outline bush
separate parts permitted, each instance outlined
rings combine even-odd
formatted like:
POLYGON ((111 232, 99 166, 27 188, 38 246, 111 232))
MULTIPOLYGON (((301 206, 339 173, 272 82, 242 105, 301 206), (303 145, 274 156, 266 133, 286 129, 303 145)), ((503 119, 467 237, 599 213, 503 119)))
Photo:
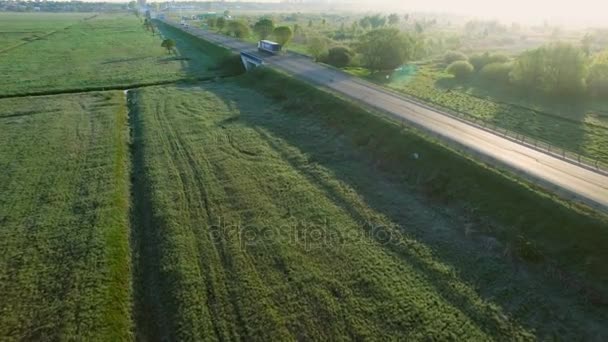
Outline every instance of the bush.
POLYGON ((539 90, 553 96, 568 97, 573 98, 582 95, 586 87, 585 80, 587 77, 587 59, 581 49, 577 46, 567 43, 555 43, 533 50, 527 51, 520 55, 514 63, 512 72, 510 76, 513 83, 526 90, 539 90))
POLYGON ((370 31, 360 37, 357 46, 358 51, 361 55, 365 66, 373 72, 384 70, 392 70, 403 65, 411 56, 413 48, 412 38, 394 27, 389 29, 379 29, 370 31))
POLYGON ((227 30, 228 34, 232 35, 237 38, 245 38, 249 36, 250 32, 249 28, 245 23, 237 21, 230 21, 227 30))
POLYGON ((290 41, 293 36, 293 33, 290 27, 286 26, 280 26, 275 28, 273 32, 273 36, 274 36, 276 41, 282 46, 284 46, 290 41))
POLYGON ((464 60, 457 60, 459 61, 452 62, 446 69, 447 72, 451 74, 458 79, 464 79, 468 77, 473 73, 474 67, 468 61, 464 60))
POLYGON ((486 65, 494 63, 506 63, 510 61, 509 57, 503 54, 491 54, 487 52, 483 54, 477 54, 470 57, 469 61, 474 67, 477 72, 481 71, 486 65))
POLYGON ((444 61, 446 64, 450 64, 457 61, 467 61, 467 57, 464 53, 457 51, 448 51, 444 56, 444 61))
POLYGON ((509 81, 509 77, 512 67, 513 66, 509 63, 494 62, 486 65, 480 70, 480 75, 484 80, 503 83, 503 84, 507 84, 509 81))
POLYGON ((339 68, 347 66, 351 61, 353 53, 349 49, 345 47, 334 47, 329 50, 326 58, 325 59, 326 63, 339 68))

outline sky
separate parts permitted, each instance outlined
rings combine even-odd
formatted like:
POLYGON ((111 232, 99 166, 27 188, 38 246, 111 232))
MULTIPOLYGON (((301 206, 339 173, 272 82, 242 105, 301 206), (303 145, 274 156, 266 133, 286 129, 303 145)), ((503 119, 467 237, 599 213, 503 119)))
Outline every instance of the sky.
MULTIPOLYGON (((569 26, 608 26, 608 0, 314 0, 312 1, 345 2, 359 4, 363 7, 385 11, 389 9, 401 12, 409 12, 416 11, 454 13, 488 19, 496 19, 506 22, 516 21, 531 24, 540 24, 547 20, 552 24, 557 24, 569 26)), ((278 2, 281 0, 239 0, 253 2, 278 2)), ((92 1, 104 1, 102 0, 88 0, 92 1)), ((149 3, 156 0, 148 0, 149 3)), ((227 0, 231 2, 236 0, 227 0)))
POLYGON ((522 21, 539 23, 546 19, 553 21, 558 21, 563 24, 608 24, 608 0, 505 0, 499 1, 493 0, 395 0, 380 0, 373 3, 383 2, 402 8, 409 8, 426 11, 438 11, 462 14, 475 16, 496 18, 508 21, 522 21))

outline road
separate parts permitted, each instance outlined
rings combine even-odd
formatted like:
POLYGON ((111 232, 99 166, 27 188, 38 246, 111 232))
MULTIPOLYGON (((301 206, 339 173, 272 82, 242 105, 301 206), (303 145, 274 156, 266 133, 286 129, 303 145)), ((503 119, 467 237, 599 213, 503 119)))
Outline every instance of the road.
POLYGON ((176 23, 166 22, 201 38, 221 45, 236 52, 246 51, 263 58, 265 64, 298 78, 327 88, 351 99, 405 121, 428 133, 438 137, 447 143, 491 165, 505 168, 566 199, 580 202, 608 213, 608 176, 583 167, 542 152, 478 127, 436 111, 431 108, 415 103, 385 90, 378 86, 334 69, 315 63, 307 57, 291 53, 279 56, 269 56, 258 53, 255 45, 197 28, 190 27, 185 28, 176 23))

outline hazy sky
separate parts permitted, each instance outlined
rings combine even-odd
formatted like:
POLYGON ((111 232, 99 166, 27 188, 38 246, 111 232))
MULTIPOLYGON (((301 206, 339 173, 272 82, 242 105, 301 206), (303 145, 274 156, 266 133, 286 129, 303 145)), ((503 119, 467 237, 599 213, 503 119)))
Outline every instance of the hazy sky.
POLYGON ((492 0, 382 0, 390 4, 405 8, 409 7, 420 10, 443 11, 479 16, 500 17, 506 20, 522 20, 536 22, 540 22, 544 19, 554 19, 565 23, 569 22, 579 24, 583 23, 608 24, 608 0, 492 0))
MULTIPOLYGON (((362 7, 381 10, 388 8, 397 9, 401 12, 420 11, 447 12, 501 20, 506 21, 523 21, 529 23, 541 24, 547 18, 551 23, 568 24, 579 26, 588 26, 592 25, 603 26, 608 26, 608 0, 328 0, 336 2, 361 4, 362 7)), ((279 0, 240 0, 242 1, 265 2, 279 2, 279 0)), ((156 0, 148 0, 149 3, 156 0)))

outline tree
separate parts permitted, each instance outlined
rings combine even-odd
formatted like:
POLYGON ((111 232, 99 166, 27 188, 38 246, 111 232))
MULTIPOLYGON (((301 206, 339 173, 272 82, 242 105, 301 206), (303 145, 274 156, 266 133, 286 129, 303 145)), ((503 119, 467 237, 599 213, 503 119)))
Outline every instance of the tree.
POLYGON ((237 38, 245 38, 249 36, 250 35, 250 31, 248 26, 244 23, 240 21, 234 21, 234 20, 229 22, 227 28, 228 34, 232 35, 237 38))
POLYGON ((487 81, 496 82, 503 84, 509 84, 509 76, 513 66, 509 63, 505 63, 495 62, 491 63, 485 65, 480 71, 480 76, 487 81))
POLYGON ((382 27, 386 24, 386 17, 379 15, 381 14, 377 14, 368 18, 371 25, 372 29, 376 29, 382 27))
POLYGON ((208 27, 210 28, 214 28, 216 26, 218 19, 215 17, 208 17, 206 21, 208 27))
POLYGON ((527 90, 532 90, 541 86, 543 75, 544 52, 540 49, 536 49, 534 50, 526 51, 518 57, 513 66, 510 76, 511 82, 520 87, 527 90))
POLYGON ((230 16, 230 12, 229 10, 225 10, 223 13, 223 15, 225 18, 229 18, 230 16))
POLYGON ((168 53, 170 53, 174 51, 176 44, 172 39, 164 39, 161 44, 161 47, 163 47, 167 49, 168 53))
POLYGON ((261 40, 265 39, 273 33, 274 28, 274 24, 272 20, 267 18, 263 18, 254 24, 253 30, 258 36, 261 40))
POLYGON ((216 21, 216 26, 221 32, 226 25, 226 19, 223 17, 218 17, 216 21))
POLYGON ((371 26, 370 17, 368 16, 363 17, 365 18, 360 19, 359 23, 359 27, 360 26, 365 30, 369 29, 371 26))
POLYGON ((316 59, 314 60, 318 60, 327 53, 328 49, 328 43, 327 38, 320 36, 315 36, 311 38, 310 38, 308 42, 308 52, 316 59))
POLYGON ((584 91, 584 81, 587 75, 586 57, 581 49, 570 44, 566 43, 558 43, 550 46, 545 50, 546 54, 545 62, 544 81, 544 90, 549 93, 555 95, 578 95, 584 91))
POLYGON ((382 29, 373 30, 360 37, 357 47, 358 52, 361 53, 365 66, 369 68, 372 72, 384 70, 392 70, 402 65, 411 55, 411 48, 412 43, 410 38, 395 28, 386 28, 382 29))
POLYGON ((308 23, 308 27, 311 28, 313 26, 313 22, 311 18, 308 23))
POLYGON ((388 21, 389 25, 393 26, 399 24, 400 20, 400 16, 398 14, 394 13, 388 16, 388 21))
POLYGON ((279 26, 274 29, 273 34, 276 40, 281 46, 285 46, 291 39, 293 35, 291 28, 287 26, 279 26))
POLYGON ((467 57, 464 53, 457 51, 449 51, 444 54, 443 60, 444 59, 445 64, 450 64, 456 61, 467 61, 467 57))
POLYGON ((463 60, 459 60, 452 63, 446 68, 446 71, 451 74, 456 78, 461 80, 466 78, 470 76, 473 72, 474 68, 468 61, 463 60))
POLYGON ((344 47, 334 47, 329 50, 325 62, 336 67, 341 68, 347 66, 350 62, 352 58, 353 54, 348 48, 344 47))
POLYGON ((143 24, 146 29, 152 32, 153 35, 155 35, 155 27, 153 23, 150 18, 145 18, 144 20, 144 24, 143 24))
POLYGON ((581 40, 581 46, 586 56, 589 57, 591 54, 591 48, 594 40, 593 36, 587 33, 581 40))
POLYGON ((587 79, 587 86, 589 91, 592 96, 599 97, 608 97, 608 51, 604 51, 603 53, 597 55, 594 59, 591 65, 589 73, 589 77, 587 79))
POLYGON ((580 48, 568 43, 554 43, 524 53, 519 56, 516 61, 511 72, 511 80, 516 84, 525 89, 532 90, 539 90, 551 95, 562 96, 576 96, 582 94, 585 88, 585 80, 587 76, 587 59, 584 53, 580 48))
POLYGON ((536 89, 555 96, 576 96, 582 94, 585 88, 585 81, 587 74, 587 60, 583 52, 580 48, 568 43, 555 43, 525 53, 518 57, 511 73, 511 78, 515 84, 519 85, 529 90, 536 89))

